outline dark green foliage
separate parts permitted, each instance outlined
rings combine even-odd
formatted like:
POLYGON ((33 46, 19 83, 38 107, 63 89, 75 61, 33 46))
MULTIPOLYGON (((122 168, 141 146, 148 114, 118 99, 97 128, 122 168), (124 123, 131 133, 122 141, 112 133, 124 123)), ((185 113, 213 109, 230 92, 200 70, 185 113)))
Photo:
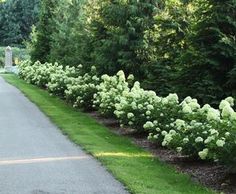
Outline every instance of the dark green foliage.
POLYGON ((53 21, 52 23, 53 13, 56 4, 56 0, 41 0, 39 18, 39 22, 36 28, 37 32, 36 33, 36 41, 32 42, 31 49, 30 53, 32 61, 36 61, 38 60, 43 63, 49 61, 50 57, 50 52, 52 39, 51 37, 52 33, 54 30, 53 21))
POLYGON ((20 44, 21 46, 23 41, 27 40, 31 31, 31 26, 36 23, 38 14, 38 8, 39 0, 6 0, 8 1, 0 2, 0 45, 5 46, 10 45, 14 46, 15 45, 19 46, 20 44))
POLYGON ((186 38, 190 30, 191 24, 192 23, 191 18, 192 13, 189 7, 191 4, 187 2, 183 3, 179 1, 166 1, 162 4, 161 11, 154 17, 155 21, 155 28, 151 30, 148 34, 150 42, 149 43, 149 48, 150 64, 148 68, 148 78, 145 80, 143 82, 144 87, 157 91, 159 95, 165 96, 172 92, 176 92, 177 84, 177 80, 178 76, 182 69, 184 64, 182 62, 180 58, 181 54, 187 49, 188 42, 187 42, 186 38))
MULTIPOLYGON (((76 66, 82 62, 80 56, 82 48, 81 40, 87 43, 88 40, 85 40, 83 34, 83 28, 81 23, 82 21, 80 12, 81 8, 81 0, 73 0, 69 3, 64 0, 59 0, 54 12, 53 24, 55 29, 52 33, 51 38, 52 38, 51 47, 50 60, 54 62, 58 62, 64 65, 76 66), (80 37, 83 36, 83 38, 80 37)), ((84 63, 86 61, 83 61, 83 65, 84 63)))
POLYGON ((186 90, 186 94, 189 94, 200 99, 205 103, 209 102, 216 103, 221 99, 228 95, 232 95, 232 91, 236 89, 236 85, 234 84, 235 75, 233 70, 236 66, 236 25, 235 21, 236 15, 236 0, 224 0, 220 1, 208 0, 200 0, 196 5, 198 8, 195 14, 197 21, 193 24, 192 29, 194 33, 190 34, 189 39, 191 48, 184 53, 188 56, 184 62, 189 64, 183 71, 183 75, 182 83, 184 86, 189 85, 188 89, 186 90))
POLYGON ((119 69, 123 69, 127 74, 132 73, 136 76, 136 78, 142 80, 145 76, 145 70, 148 60, 148 55, 147 51, 148 45, 148 41, 145 36, 146 31, 153 28, 154 24, 154 20, 153 16, 157 12, 158 0, 142 0, 138 2, 133 0, 125 1, 120 1, 108 1, 104 2, 98 11, 98 15, 102 18, 98 21, 96 17, 90 22, 90 27, 94 40, 94 51, 91 53, 94 61, 101 73, 109 72, 111 74, 116 73, 119 69))
POLYGON ((155 0, 74 0, 59 0, 55 2, 48 0, 42 0, 42 7, 39 24, 32 35, 32 42, 30 46, 32 60, 58 62, 63 65, 76 66, 81 63, 85 69, 89 70, 92 65, 96 66, 99 74, 113 74, 122 69, 128 74, 132 73, 142 84, 146 88, 154 90, 164 96, 171 92, 177 92, 181 98, 190 95, 197 98, 203 103, 217 104, 219 100, 229 95, 234 95, 236 90, 235 78, 236 74, 236 43, 235 0, 223 0, 219 1, 209 0, 167 0, 163 1, 155 0))

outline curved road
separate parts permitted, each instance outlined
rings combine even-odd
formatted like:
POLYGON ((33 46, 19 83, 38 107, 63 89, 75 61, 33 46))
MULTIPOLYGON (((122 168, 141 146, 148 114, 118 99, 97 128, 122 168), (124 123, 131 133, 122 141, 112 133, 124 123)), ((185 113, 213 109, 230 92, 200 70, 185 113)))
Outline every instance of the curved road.
POLYGON ((117 181, 94 159, 90 156, 86 154, 77 146, 72 143, 51 123, 47 117, 18 90, 12 86, 8 84, 0 77, 0 194, 126 194, 128 193, 122 185, 117 181))

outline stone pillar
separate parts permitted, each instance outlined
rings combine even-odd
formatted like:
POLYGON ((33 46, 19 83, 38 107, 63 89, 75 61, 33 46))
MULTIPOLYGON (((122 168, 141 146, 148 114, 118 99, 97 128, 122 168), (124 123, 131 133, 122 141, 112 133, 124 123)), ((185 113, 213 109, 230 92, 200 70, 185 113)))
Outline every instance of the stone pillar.
POLYGON ((7 72, 11 72, 12 70, 13 61, 12 56, 12 49, 9 45, 5 50, 5 69, 7 72))

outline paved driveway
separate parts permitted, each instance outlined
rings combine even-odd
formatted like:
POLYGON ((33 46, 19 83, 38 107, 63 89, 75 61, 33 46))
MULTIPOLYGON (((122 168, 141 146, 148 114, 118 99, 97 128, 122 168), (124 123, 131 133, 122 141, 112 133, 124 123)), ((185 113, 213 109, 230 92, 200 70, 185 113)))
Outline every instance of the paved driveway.
POLYGON ((8 84, 0 77, 0 193, 3 194, 96 194, 127 194, 123 186, 116 180, 94 159, 90 156, 86 154, 77 146, 72 143, 50 122, 48 118, 18 90, 12 86, 8 84))

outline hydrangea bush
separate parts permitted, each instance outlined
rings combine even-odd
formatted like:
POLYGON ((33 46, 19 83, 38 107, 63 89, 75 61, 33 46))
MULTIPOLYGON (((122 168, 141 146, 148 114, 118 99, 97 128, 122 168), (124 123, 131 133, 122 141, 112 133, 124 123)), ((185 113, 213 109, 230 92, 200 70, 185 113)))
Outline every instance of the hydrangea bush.
POLYGON ((87 110, 96 109, 106 116, 115 116, 119 121, 121 126, 130 126, 138 132, 144 132, 149 134, 148 139, 156 143, 183 154, 187 156, 204 160, 209 160, 225 164, 232 169, 236 170, 236 113, 234 110, 234 99, 229 97, 221 101, 218 109, 214 108, 207 104, 201 107, 196 99, 187 97, 180 103, 177 94, 170 94, 165 97, 159 97, 155 92, 142 89, 138 81, 133 84, 133 76, 131 75, 126 79, 124 72, 120 70, 115 76, 104 75, 100 77, 97 76, 95 67, 91 68, 90 72, 84 73, 81 65, 76 68, 72 67, 66 67, 64 68, 56 63, 54 64, 37 62, 33 64, 29 61, 24 61, 19 66, 19 76, 23 79, 30 83, 35 84, 41 87, 45 87, 54 94, 63 96, 76 107, 82 108, 87 110))
POLYGON ((35 70, 33 65, 31 65, 31 61, 29 60, 25 60, 27 61, 23 61, 18 65, 19 69, 19 74, 18 72, 19 77, 23 79, 27 82, 30 83, 32 83, 32 81, 34 73, 37 70, 35 70))
POLYGON ((155 104, 161 101, 161 98, 157 96, 155 92, 142 89, 139 82, 135 82, 133 86, 130 90, 123 91, 119 101, 115 104, 115 109, 114 113, 117 117, 119 120, 121 124, 121 126, 126 125, 131 127, 137 130, 142 132, 143 130, 143 125, 149 120, 153 117, 154 105, 155 104))
POLYGON ((93 103, 94 97, 93 99, 94 94, 96 94, 98 90, 98 86, 100 83, 100 79, 97 75, 96 69, 94 65, 89 72, 79 76, 71 79, 69 84, 67 84, 67 89, 65 92, 66 99, 72 103, 73 103, 74 107, 83 108, 81 109, 87 110, 91 110, 95 107, 93 107, 93 103))
POLYGON ((31 61, 27 60, 28 61, 23 61, 19 66, 19 76, 24 79, 29 83, 31 83, 45 88, 50 78, 50 75, 55 72, 55 67, 57 66, 56 62, 55 64, 49 63, 42 64, 38 61, 33 64, 31 64, 31 61))
POLYGON ((123 93, 128 92, 129 92, 129 85, 127 81, 126 80, 125 75, 123 71, 119 71, 116 75, 112 76, 104 75, 101 78, 101 82, 97 87, 98 91, 94 95, 94 102, 93 100, 94 105, 101 113, 102 114, 106 116, 114 116, 114 112, 116 109, 115 105, 120 102, 123 93))
POLYGON ((59 96, 64 97, 66 89, 67 89, 67 85, 70 84, 72 79, 78 76, 79 72, 79 70, 74 67, 71 67, 67 66, 64 68, 63 66, 57 65, 56 67, 55 65, 55 70, 54 72, 50 74, 49 80, 47 84, 47 89, 48 87, 49 92, 59 96))

